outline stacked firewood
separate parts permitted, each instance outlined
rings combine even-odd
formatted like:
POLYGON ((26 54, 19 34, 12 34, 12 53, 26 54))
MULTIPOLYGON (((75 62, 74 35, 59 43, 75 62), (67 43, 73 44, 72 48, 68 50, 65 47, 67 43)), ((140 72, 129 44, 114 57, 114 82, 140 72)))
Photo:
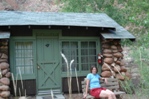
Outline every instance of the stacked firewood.
POLYGON ((0 40, 0 99, 8 99, 10 95, 10 89, 9 91, 10 87, 9 89, 10 82, 10 79, 9 79, 11 75, 11 73, 9 71, 8 56, 7 57, 8 51, 8 44, 7 40, 3 39, 4 40, 0 40))
POLYGON ((102 70, 101 76, 104 77, 108 78, 112 77, 116 78, 120 80, 124 80, 126 78, 130 79, 130 75, 127 71, 126 66, 125 68, 125 64, 123 60, 123 56, 122 52, 123 50, 120 43, 120 40, 103 40, 102 43, 102 47, 103 59, 102 57, 103 61, 102 70))

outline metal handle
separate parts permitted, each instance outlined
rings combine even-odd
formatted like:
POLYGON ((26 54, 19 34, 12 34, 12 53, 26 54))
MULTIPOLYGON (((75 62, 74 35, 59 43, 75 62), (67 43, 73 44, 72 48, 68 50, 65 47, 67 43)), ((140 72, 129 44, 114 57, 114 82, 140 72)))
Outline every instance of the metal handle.
POLYGON ((40 66, 37 65, 37 69, 40 69, 40 66))

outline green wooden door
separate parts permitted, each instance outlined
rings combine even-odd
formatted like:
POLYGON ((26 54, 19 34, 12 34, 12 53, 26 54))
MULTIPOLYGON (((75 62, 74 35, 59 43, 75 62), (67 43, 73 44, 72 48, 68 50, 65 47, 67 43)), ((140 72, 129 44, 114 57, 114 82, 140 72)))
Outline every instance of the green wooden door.
POLYGON ((59 59, 59 55, 60 51, 59 53, 58 39, 54 38, 46 38, 48 37, 44 38, 40 37, 41 38, 37 38, 37 44, 36 42, 37 46, 37 80, 38 90, 44 90, 48 89, 46 90, 53 88, 51 89, 56 88, 60 88, 60 70, 59 59))

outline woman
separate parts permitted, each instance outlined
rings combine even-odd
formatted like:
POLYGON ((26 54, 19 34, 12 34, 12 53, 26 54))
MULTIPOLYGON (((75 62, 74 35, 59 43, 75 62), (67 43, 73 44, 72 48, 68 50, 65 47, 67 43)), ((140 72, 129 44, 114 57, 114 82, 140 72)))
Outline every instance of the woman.
POLYGON ((86 91, 84 95, 84 98, 86 98, 88 92, 88 88, 90 85, 90 94, 96 98, 105 98, 112 99, 116 99, 115 94, 111 91, 105 88, 102 88, 100 84, 100 79, 102 79, 106 82, 104 83, 107 83, 107 79, 106 78, 102 78, 97 74, 98 70, 97 68, 98 67, 92 66, 90 70, 91 74, 90 72, 87 76, 86 85, 86 91))

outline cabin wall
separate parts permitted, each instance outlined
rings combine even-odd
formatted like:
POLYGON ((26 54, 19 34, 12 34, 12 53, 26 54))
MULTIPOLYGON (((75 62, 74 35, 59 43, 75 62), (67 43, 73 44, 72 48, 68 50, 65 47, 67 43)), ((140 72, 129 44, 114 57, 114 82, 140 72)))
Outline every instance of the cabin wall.
MULTIPOLYGON (((75 37, 99 37, 100 39, 100 33, 101 29, 99 28, 93 28, 89 27, 91 28, 81 27, 69 27, 71 28, 65 27, 55 27, 57 26, 49 28, 52 30, 52 29, 57 30, 55 29, 62 30, 62 36, 65 37, 70 37, 68 36, 75 37)), ((25 26, 11 26, 10 28, 6 27, 0 27, 0 30, 5 31, 10 31, 11 35, 11 37, 24 37, 33 36, 33 29, 50 29, 46 26, 29 26, 31 27, 25 26)), ((23 85, 25 86, 23 86, 26 91, 26 94, 29 95, 35 95, 37 94, 36 83, 36 79, 31 79, 29 80, 25 79, 27 80, 23 80, 23 85)), ((66 77, 62 77, 62 91, 64 92, 68 92, 68 88, 67 79, 66 77)), ((22 89, 21 81, 19 80, 17 80, 17 95, 19 95, 19 89, 21 90, 21 96, 22 94, 23 96, 25 92, 22 90, 20 89, 22 89)), ((76 79, 77 78, 73 77, 72 82, 72 86, 73 92, 77 92, 78 91, 76 83, 76 79)), ((79 81, 80 90, 81 92, 81 82, 84 78, 86 76, 80 76, 82 77, 78 77, 79 81)), ((12 80, 10 84, 11 94, 14 95, 14 90, 12 80)), ((8 51, 7 49, 7 54, 9 55, 8 51)), ((101 32, 105 32, 107 31, 103 31, 101 32)), ((9 64, 9 61, 8 62, 9 64)))

